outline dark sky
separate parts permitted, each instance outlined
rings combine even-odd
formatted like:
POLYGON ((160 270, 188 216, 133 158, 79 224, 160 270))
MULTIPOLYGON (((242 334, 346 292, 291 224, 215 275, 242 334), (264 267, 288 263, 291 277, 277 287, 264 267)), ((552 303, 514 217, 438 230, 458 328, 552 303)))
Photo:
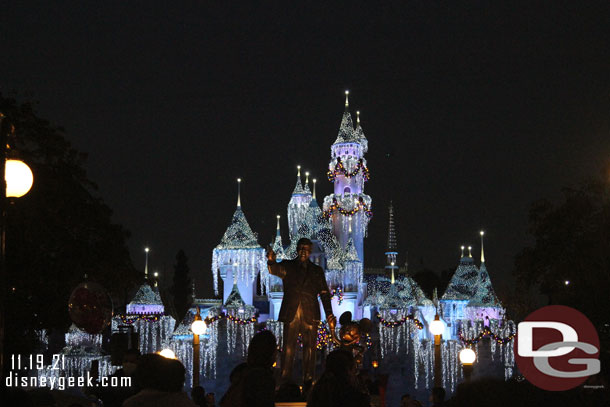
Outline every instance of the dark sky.
POLYGON ((610 7, 607 1, 585 5, 574 1, 532 2, 471 2, 467 5, 430 2, 352 2, 339 8, 310 2, 287 2, 281 9, 268 2, 238 2, 233 6, 211 6, 205 1, 174 2, 136 1, 71 1, 9 2, 0 11, 0 92, 39 100, 39 115, 65 127, 69 138, 79 150, 89 152, 88 173, 115 214, 114 219, 132 232, 129 243, 135 264, 143 269, 145 245, 151 246, 150 268, 170 272, 177 250, 184 248, 201 293, 209 296, 211 253, 220 240, 235 208, 236 177, 243 177, 242 208, 263 245, 273 237, 276 213, 280 213, 286 243, 286 208, 295 180, 295 166, 300 164, 320 180, 318 193, 322 196, 332 192, 325 173, 343 109, 343 90, 350 89, 352 110, 360 109, 369 146, 368 161, 371 177, 364 190, 372 197, 374 212, 365 246, 366 266, 382 264, 387 225, 387 205, 392 198, 397 210, 400 252, 408 250, 410 265, 441 270, 457 265, 460 244, 478 245, 478 229, 487 230, 486 253, 488 268, 496 285, 509 285, 514 255, 527 244, 527 213, 530 202, 543 197, 558 199, 560 187, 574 185, 587 176, 598 174, 610 157, 610 7))

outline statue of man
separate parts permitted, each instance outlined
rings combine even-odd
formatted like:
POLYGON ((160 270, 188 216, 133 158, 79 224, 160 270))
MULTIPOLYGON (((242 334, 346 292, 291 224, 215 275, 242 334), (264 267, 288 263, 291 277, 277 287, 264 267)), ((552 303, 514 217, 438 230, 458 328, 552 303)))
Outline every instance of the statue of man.
POLYGON ((293 365, 297 347, 297 337, 300 332, 303 340, 303 381, 305 388, 309 387, 313 381, 315 372, 317 332, 321 316, 318 298, 320 296, 331 332, 335 332, 336 318, 332 313, 331 296, 325 277, 323 269, 309 260, 312 250, 312 243, 309 239, 303 238, 297 242, 297 258, 293 260, 287 260, 277 264, 275 253, 270 249, 267 254, 268 260, 268 269, 271 274, 282 278, 284 295, 278 319, 283 323, 283 350, 281 358, 281 382, 291 381, 293 365))

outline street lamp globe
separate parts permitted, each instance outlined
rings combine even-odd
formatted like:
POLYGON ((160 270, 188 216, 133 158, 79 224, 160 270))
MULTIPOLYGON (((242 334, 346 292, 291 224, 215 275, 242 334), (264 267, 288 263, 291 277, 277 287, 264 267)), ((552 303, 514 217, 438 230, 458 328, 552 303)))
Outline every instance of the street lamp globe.
POLYGON ((445 326, 443 322, 439 319, 435 319, 430 323, 429 328, 430 332, 434 335, 436 336, 440 335, 444 332, 445 326))
POLYGON ((30 168, 23 161, 12 159, 6 160, 5 169, 5 178, 7 186, 6 191, 6 197, 20 197, 26 194, 31 188, 33 184, 33 174, 30 168))
POLYGON ((191 331, 196 335, 204 335, 207 330, 207 326, 205 322, 201 320, 196 320, 192 323, 191 327, 191 331))
POLYGON ((170 359, 176 359, 176 356, 173 350, 172 350, 168 348, 161 350, 159 353, 160 356, 170 359))
POLYGON ((459 352, 459 356, 460 362, 464 365, 472 365, 476 359, 476 354, 472 349, 468 348, 464 348, 459 352))

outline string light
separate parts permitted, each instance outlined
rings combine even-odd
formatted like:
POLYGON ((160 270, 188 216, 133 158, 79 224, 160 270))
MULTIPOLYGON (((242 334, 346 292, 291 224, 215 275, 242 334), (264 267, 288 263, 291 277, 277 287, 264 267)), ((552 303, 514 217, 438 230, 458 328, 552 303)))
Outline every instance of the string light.
POLYGON ((424 326, 423 323, 412 314, 403 317, 397 321, 385 320, 379 312, 377 316, 381 324, 388 328, 395 328, 401 326, 409 321, 413 321, 416 327, 421 330, 424 326))

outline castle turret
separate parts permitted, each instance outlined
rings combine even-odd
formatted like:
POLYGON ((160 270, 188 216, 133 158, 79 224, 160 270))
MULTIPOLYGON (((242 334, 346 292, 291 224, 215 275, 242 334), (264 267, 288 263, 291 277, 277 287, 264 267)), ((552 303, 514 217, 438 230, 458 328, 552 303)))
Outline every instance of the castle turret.
POLYGON ((265 250, 258 244, 257 239, 246 219, 241 207, 240 187, 241 179, 238 179, 238 192, 237 207, 233 215, 232 219, 219 244, 213 251, 212 268, 215 292, 218 293, 218 274, 224 281, 223 303, 227 299, 234 284, 237 284, 246 304, 252 305, 257 273, 266 271, 266 261, 265 250))
POLYGON ((304 219, 308 207, 311 201, 312 197, 311 193, 307 184, 307 182, 304 188, 301 181, 300 164, 297 168, 297 181, 288 205, 288 214, 289 236, 291 239, 298 233, 298 229, 304 219))
POLYGON ((364 154, 368 147, 368 143, 362 143, 366 140, 361 125, 357 133, 354 129, 351 115, 349 109, 348 90, 346 93, 345 110, 343 114, 337 138, 331 148, 331 160, 329 164, 328 179, 334 183, 334 193, 325 197, 323 207, 325 216, 331 219, 333 227, 333 233, 345 250, 350 236, 348 232, 350 216, 353 220, 353 232, 351 236, 360 261, 363 261, 363 243, 369 219, 372 215, 371 208, 371 198, 363 192, 364 184, 369 178, 369 171, 366 165, 364 154))

